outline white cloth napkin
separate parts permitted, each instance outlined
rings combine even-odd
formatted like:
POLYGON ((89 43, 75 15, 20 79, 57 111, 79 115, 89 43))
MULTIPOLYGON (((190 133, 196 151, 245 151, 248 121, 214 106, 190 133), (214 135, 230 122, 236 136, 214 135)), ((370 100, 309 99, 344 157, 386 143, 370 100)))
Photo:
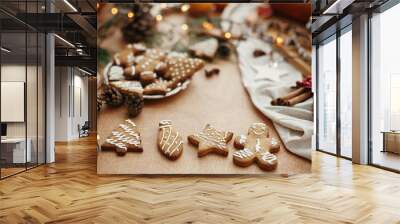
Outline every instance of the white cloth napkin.
MULTIPOLYGON (((313 128, 313 98, 292 107, 280 106, 272 106, 270 103, 272 99, 285 95, 291 91, 290 87, 295 85, 296 81, 301 80, 303 78, 300 72, 283 60, 282 56, 275 52, 274 60, 272 61, 266 56, 256 58, 252 55, 255 49, 260 49, 266 51, 271 50, 271 45, 256 38, 249 38, 237 44, 237 49, 241 74, 243 83, 249 94, 254 105, 266 116, 272 121, 277 131, 286 147, 290 152, 307 159, 311 160, 311 155, 313 128), (277 66, 273 65, 278 62, 277 66)), ((255 4, 230 4, 224 12, 223 18, 232 19, 236 22, 243 22, 247 14, 251 13, 255 13, 255 4)))

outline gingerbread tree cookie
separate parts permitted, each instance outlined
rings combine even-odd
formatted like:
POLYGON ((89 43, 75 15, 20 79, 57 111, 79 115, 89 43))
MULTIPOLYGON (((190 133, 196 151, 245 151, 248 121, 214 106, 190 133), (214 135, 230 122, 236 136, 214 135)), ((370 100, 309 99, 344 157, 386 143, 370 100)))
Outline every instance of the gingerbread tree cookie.
POLYGON ((274 170, 277 166, 278 162, 277 157, 273 154, 279 151, 280 147, 279 143, 273 138, 269 137, 268 127, 262 123, 253 123, 249 129, 247 136, 243 135, 237 136, 234 141, 234 147, 241 149, 233 154, 233 162, 237 165, 243 167, 247 167, 256 162, 259 167, 264 170, 269 171, 274 170))
POLYGON ((128 151, 131 152, 142 152, 143 149, 141 145, 141 138, 136 126, 135 123, 128 119, 124 123, 119 125, 119 127, 113 130, 110 136, 108 136, 103 144, 102 143, 101 149, 105 151, 116 151, 117 155, 121 156, 125 155, 128 151))
POLYGON ((209 124, 207 124, 205 128, 199 133, 188 136, 188 142, 198 147, 198 157, 201 157, 213 152, 224 156, 228 156, 229 151, 227 147, 227 143, 231 140, 233 136, 233 132, 221 131, 216 129, 209 124))
POLYGON ((168 57, 167 58, 167 69, 164 76, 163 77, 168 80, 173 80, 175 84, 176 83, 179 83, 185 80, 190 78, 199 70, 204 66, 204 62, 200 59, 196 58, 190 58, 182 56, 170 56, 168 57))
POLYGON ((163 120, 159 122, 159 130, 160 128, 158 139, 158 147, 161 153, 169 159, 174 160, 178 159, 181 155, 183 151, 183 143, 181 135, 172 127, 172 122, 169 120, 163 120))

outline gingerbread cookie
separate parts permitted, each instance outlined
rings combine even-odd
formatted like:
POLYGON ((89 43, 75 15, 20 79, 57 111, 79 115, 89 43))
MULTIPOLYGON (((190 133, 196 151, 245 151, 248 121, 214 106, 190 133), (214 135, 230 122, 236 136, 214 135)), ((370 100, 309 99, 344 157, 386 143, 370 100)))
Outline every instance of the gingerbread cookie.
POLYGON ((233 153, 233 162, 237 165, 242 167, 246 167, 251 165, 252 163, 256 162, 259 167, 264 170, 269 171, 274 170, 277 166, 278 162, 277 157, 273 154, 279 151, 280 147, 279 143, 273 138, 269 138, 268 128, 265 124, 261 123, 254 123, 249 129, 247 136, 243 135, 237 136, 234 141, 234 147, 242 149, 233 153))
POLYGON ((168 68, 166 63, 164 62, 160 62, 156 64, 154 71, 156 74, 162 77, 163 76, 166 74, 168 68))
POLYGON ((143 71, 145 72, 141 72, 140 77, 140 81, 143 86, 145 86, 152 83, 156 81, 157 77, 156 73, 155 73, 151 71, 143 71))
POLYGON ((164 76, 162 77, 168 80, 172 80, 176 83, 178 83, 190 78, 199 70, 204 66, 204 64, 203 60, 196 58, 190 58, 182 56, 171 56, 167 58, 167 69, 164 76))
POLYGON ((126 80, 134 80, 139 78, 139 76, 136 72, 136 69, 134 65, 130 65, 132 66, 125 67, 123 71, 123 74, 126 80))
POLYGON ((132 81, 124 80, 122 81, 118 81, 110 82, 110 85, 118 89, 121 93, 126 94, 128 95, 137 93, 141 95, 143 93, 143 89, 141 84, 137 81, 132 81))
POLYGON ((118 53, 115 54, 113 58, 113 62, 115 65, 119 65, 125 67, 132 66, 135 60, 135 56, 145 53, 146 49, 144 45, 140 44, 128 44, 125 48, 118 53))
POLYGON ((142 152, 143 150, 141 143, 141 138, 136 126, 135 123, 128 119, 124 123, 119 125, 119 127, 113 130, 111 136, 107 137, 104 143, 102 144, 101 149, 105 151, 116 151, 117 155, 122 156, 129 152, 142 152))
POLYGON ((229 151, 227 147, 227 143, 231 140, 233 136, 232 132, 221 131, 216 129, 210 125, 208 123, 205 128, 200 133, 188 136, 188 142, 198 147, 198 158, 206 155, 209 153, 213 152, 224 156, 228 156, 229 151))
POLYGON ((129 44, 128 47, 131 47, 135 56, 145 53, 147 48, 146 49, 145 45, 138 43, 134 44, 129 44))
POLYGON ((118 53, 114 55, 114 62, 117 66, 118 65, 125 67, 133 64, 135 59, 135 58, 132 47, 129 47, 129 44, 128 47, 124 49, 118 53))
POLYGON ((158 147, 161 153, 169 159, 174 160, 178 159, 181 155, 183 151, 183 143, 182 138, 178 132, 172 127, 172 122, 169 120, 163 120, 159 122, 159 130, 160 128, 158 139, 158 147))
POLYGON ((215 38, 210 38, 205 40, 204 40, 194 44, 191 46, 189 48, 190 51, 194 56, 211 60, 214 58, 216 53, 218 49, 218 40, 215 38))
POLYGON ((111 66, 108 72, 108 80, 111 81, 118 81, 123 80, 125 79, 124 74, 124 69, 120 66, 116 65, 112 65, 114 66, 111 66))
POLYGON ((144 54, 137 57, 136 58, 135 63, 136 61, 136 67, 135 67, 137 74, 140 74, 147 71, 154 72, 156 68, 165 58, 165 53, 159 50, 155 49, 149 49, 144 54))
POLYGON ((172 85, 172 81, 163 80, 159 79, 160 80, 156 80, 155 82, 148 85, 144 88, 143 93, 146 95, 164 95, 171 90, 170 86, 172 85))

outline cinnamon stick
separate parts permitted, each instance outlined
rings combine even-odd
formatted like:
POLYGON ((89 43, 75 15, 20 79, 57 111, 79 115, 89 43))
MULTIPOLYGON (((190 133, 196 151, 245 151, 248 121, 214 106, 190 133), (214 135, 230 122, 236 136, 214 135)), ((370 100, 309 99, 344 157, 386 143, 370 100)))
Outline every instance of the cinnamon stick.
POLYGON ((298 96, 306 91, 306 88, 302 87, 299 88, 293 91, 282 97, 277 98, 276 101, 278 105, 282 105, 283 103, 284 102, 297 96, 298 96))
POLYGON ((311 91, 307 91, 303 93, 290 99, 285 101, 283 105, 288 106, 292 106, 305 101, 313 96, 313 93, 311 91))

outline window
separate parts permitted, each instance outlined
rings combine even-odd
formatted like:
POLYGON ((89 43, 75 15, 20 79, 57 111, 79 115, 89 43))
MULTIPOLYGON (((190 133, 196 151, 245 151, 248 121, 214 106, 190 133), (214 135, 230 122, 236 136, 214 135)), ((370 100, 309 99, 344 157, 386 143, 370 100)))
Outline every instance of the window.
POLYGON ((352 38, 351 25, 345 29, 340 37, 340 155, 348 158, 352 158, 352 38))
MULTIPOLYGON (((3 12, 0 12, 0 16, 2 20, 0 24, 0 86, 1 93, 0 102, 0 119, 2 135, 0 147, 0 179, 10 176, 45 163, 45 60, 46 56, 45 47, 45 34, 37 30, 26 25, 26 24, 3 12)), ((28 2, 26 1, 8 1, 1 4, 1 6, 8 6, 17 11, 21 17, 27 14, 23 13, 38 13, 45 2, 41 1, 28 2)))
POLYGON ((371 79, 370 88, 371 93, 370 102, 371 106, 370 117, 371 122, 370 129, 371 146, 370 157, 372 164, 396 170, 400 170, 400 133, 396 132, 400 130, 400 66, 399 59, 400 45, 397 43, 400 38, 400 32, 396 28, 400 19, 400 5, 397 5, 381 13, 373 15, 371 19, 371 79))
POLYGON ((336 38, 332 36, 331 40, 319 46, 318 51, 318 109, 317 107, 318 113, 318 149, 327 152, 336 154, 336 139, 337 134, 336 121, 336 97, 337 93, 336 88, 336 79, 337 75, 336 68, 336 38))

